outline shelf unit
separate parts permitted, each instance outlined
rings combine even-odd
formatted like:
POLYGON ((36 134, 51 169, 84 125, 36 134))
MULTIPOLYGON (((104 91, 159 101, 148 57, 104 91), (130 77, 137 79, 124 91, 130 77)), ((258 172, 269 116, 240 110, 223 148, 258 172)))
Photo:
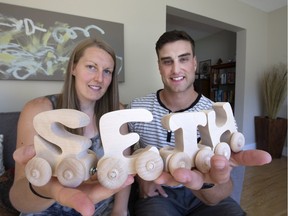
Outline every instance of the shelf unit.
POLYGON ((201 79, 199 75, 198 75, 196 80, 195 78, 194 86, 195 90, 199 93, 202 94, 208 98, 210 98, 210 78, 201 79))
POLYGON ((236 66, 236 62, 231 62, 227 63, 214 65, 211 66, 210 71, 210 99, 216 102, 228 102, 230 103, 232 108, 234 109, 235 91, 236 66))

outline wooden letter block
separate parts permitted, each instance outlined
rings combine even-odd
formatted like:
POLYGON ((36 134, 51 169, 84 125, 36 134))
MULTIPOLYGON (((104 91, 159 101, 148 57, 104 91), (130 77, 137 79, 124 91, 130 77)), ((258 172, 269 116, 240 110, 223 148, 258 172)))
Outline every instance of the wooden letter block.
POLYGON ((197 144, 197 129, 198 125, 206 125, 207 120, 205 114, 200 112, 185 112, 183 113, 175 113, 166 115, 162 119, 162 124, 164 128, 171 131, 175 131, 175 148, 165 147, 160 149, 160 153, 164 161, 166 171, 172 174, 175 169, 180 168, 185 168, 190 169, 195 166, 194 162, 194 158, 198 152, 199 148, 197 144))
POLYGON ((236 124, 230 104, 219 102, 213 104, 213 110, 199 111, 201 112, 174 113, 164 116, 162 122, 163 127, 168 130, 175 131, 175 148, 165 147, 159 150, 162 158, 163 158, 165 166, 165 170, 169 172, 173 175, 174 170, 182 167, 183 168, 192 169, 190 168, 195 167, 200 171, 204 173, 208 172, 210 168, 210 159, 215 154, 225 156, 228 160, 231 154, 231 150, 235 152, 241 151, 245 143, 245 139, 242 133, 237 132, 236 124), (201 140, 197 145, 197 128, 199 129, 201 140))
POLYGON ((124 110, 119 110, 107 113, 102 116, 100 120, 100 130, 103 148, 104 148, 104 156, 99 161, 97 165, 97 174, 99 182, 104 186, 108 188, 113 189, 120 187, 124 183, 128 176, 128 174, 137 174, 145 180, 154 180, 163 172, 163 161, 156 147, 149 146, 141 150, 130 156, 124 156, 123 151, 139 141, 139 135, 136 133, 120 134, 120 127, 127 122, 138 121, 148 122, 153 120, 153 116, 147 109, 126 109, 124 110))
POLYGON ((71 128, 73 129, 83 127, 89 124, 90 119, 85 113, 71 109, 58 109, 40 113, 34 117, 33 123, 35 129, 38 134, 34 138, 34 144, 36 152, 36 156, 28 162, 25 168, 26 177, 34 186, 42 186, 48 183, 51 177, 52 176, 56 176, 61 184, 68 187, 76 187, 84 181, 90 178, 90 172, 92 168, 96 166, 97 161, 96 156, 93 151, 89 150, 91 144, 91 140, 85 137, 68 132, 65 127, 71 128))
POLYGON ((204 127, 199 126, 199 128, 201 139, 200 144, 203 144, 209 146, 213 149, 216 154, 224 155, 228 160, 231 154, 230 147, 233 152, 237 152, 241 151, 245 144, 245 139, 243 134, 237 131, 236 123, 233 114, 231 106, 228 102, 218 102, 213 104, 213 110, 203 111, 207 117, 207 125, 204 127))
POLYGON ((230 104, 219 102, 213 104, 213 110, 209 110, 197 112, 192 112, 174 113, 167 115, 162 118, 162 124, 165 129, 175 132, 175 147, 167 147, 161 148, 160 153, 156 147, 148 146, 146 148, 137 150, 133 155, 125 156, 124 151, 138 142, 140 137, 137 133, 132 133, 122 134, 120 129, 124 124, 135 121, 142 122, 150 122, 153 118, 152 113, 145 109, 128 109, 115 111, 104 114, 100 119, 99 126, 104 153, 103 157, 99 159, 98 164, 95 153, 88 148, 91 146, 91 140, 85 137, 70 133, 65 129, 70 128, 74 129, 84 127, 89 124, 90 119, 85 113, 71 109, 60 109, 43 112, 35 116, 33 123, 35 129, 38 134, 34 137, 34 144, 36 151, 36 156, 27 163, 25 170, 27 179, 34 185, 39 186, 46 185, 52 176, 56 176, 61 184, 68 187, 76 187, 84 181, 88 180, 95 170, 97 170, 97 176, 100 183, 107 188, 114 189, 119 187, 124 184, 129 174, 137 174, 143 179, 147 181, 152 181, 159 177, 164 170, 172 174, 177 168, 185 168, 190 169, 195 167, 200 171, 204 173, 208 172, 210 168, 210 159, 215 154, 222 155, 229 159, 231 154, 231 150, 235 152, 241 151, 245 143, 245 139, 242 133, 237 131, 236 124, 230 104), (197 144, 197 129, 200 131, 201 141, 197 144))

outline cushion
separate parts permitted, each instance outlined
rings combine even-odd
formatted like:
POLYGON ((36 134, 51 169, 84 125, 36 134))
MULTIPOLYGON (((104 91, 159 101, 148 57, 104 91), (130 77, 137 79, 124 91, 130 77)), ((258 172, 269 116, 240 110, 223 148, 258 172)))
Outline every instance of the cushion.
POLYGON ((1 177, 4 173, 5 172, 5 168, 3 162, 3 142, 4 138, 3 134, 0 134, 0 175, 1 177))
POLYGON ((8 214, 10 215, 19 215, 19 213, 12 205, 9 198, 9 192, 11 187, 13 183, 14 175, 14 169, 8 169, 6 172, 3 162, 3 147, 4 135, 2 134, 0 134, 0 195, 0 207, 6 211, 12 214, 8 214))
POLYGON ((0 177, 0 195, 1 193, 0 200, 0 207, 10 213, 14 215, 19 215, 19 213, 12 205, 9 198, 9 192, 11 187, 13 183, 14 175, 14 169, 8 169, 10 170, 6 170, 4 174, 1 176, 0 177))
POLYGON ((3 113, 4 112, 0 113, 0 134, 4 135, 5 142, 3 142, 4 149, 3 150, 4 165, 6 170, 15 167, 15 162, 12 156, 14 151, 15 151, 16 146, 17 128, 17 124, 20 113, 21 112, 9 112, 3 113))

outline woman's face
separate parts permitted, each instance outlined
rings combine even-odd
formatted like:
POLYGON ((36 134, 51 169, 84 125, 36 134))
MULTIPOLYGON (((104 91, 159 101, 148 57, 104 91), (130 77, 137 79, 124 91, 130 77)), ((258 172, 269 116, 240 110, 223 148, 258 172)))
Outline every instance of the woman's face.
POLYGON ((80 102, 92 101, 94 102, 100 99, 104 95, 108 88, 112 80, 112 75, 114 67, 114 62, 112 57, 104 50, 97 47, 89 47, 84 51, 84 55, 80 58, 78 63, 75 66, 72 72, 72 75, 75 76, 75 82, 77 94, 79 98, 80 102))

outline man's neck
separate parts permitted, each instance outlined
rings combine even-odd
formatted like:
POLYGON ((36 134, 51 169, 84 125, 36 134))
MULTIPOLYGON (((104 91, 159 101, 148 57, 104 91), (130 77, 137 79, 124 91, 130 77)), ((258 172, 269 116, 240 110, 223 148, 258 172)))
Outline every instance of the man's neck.
POLYGON ((197 99, 198 95, 198 93, 193 89, 190 91, 180 92, 174 93, 176 92, 168 92, 168 90, 164 89, 161 91, 160 92, 160 99, 161 101, 167 108, 173 112, 175 112, 181 110, 186 109, 191 106, 192 103, 197 99))

